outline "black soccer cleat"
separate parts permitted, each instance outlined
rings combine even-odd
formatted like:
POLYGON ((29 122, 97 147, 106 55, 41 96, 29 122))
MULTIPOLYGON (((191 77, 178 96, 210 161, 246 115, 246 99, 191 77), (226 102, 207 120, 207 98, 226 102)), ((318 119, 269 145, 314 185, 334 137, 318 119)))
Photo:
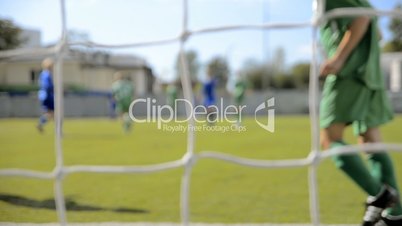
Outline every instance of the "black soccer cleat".
POLYGON ((383 187, 378 195, 374 197, 370 196, 367 198, 365 216, 364 214, 362 226, 377 226, 376 223, 380 220, 383 210, 394 205, 398 200, 398 194, 395 189, 392 188, 388 186, 383 186, 383 187))
POLYGON ((401 226, 402 224, 402 216, 388 216, 383 214, 380 220, 374 225, 377 226, 401 226))

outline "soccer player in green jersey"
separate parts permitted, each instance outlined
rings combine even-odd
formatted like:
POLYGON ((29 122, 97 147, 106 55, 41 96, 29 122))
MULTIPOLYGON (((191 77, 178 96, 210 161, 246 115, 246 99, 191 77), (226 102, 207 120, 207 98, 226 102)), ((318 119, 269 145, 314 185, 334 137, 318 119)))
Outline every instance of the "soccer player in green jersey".
MULTIPOLYGON (((365 16, 357 16, 355 17, 345 17, 332 19, 322 26, 320 30, 322 43, 328 58, 322 65, 320 71, 321 76, 325 77, 325 81, 320 108, 321 142, 325 149, 333 148, 346 145, 343 140, 343 133, 346 126, 352 125, 355 133, 359 138, 360 143, 372 143, 381 142, 380 126, 392 120, 393 114, 384 85, 384 81, 380 66, 380 51, 379 44, 380 36, 376 24, 376 18, 365 16)), ((385 153, 368 153, 369 168, 365 165, 359 154, 343 155, 334 156, 333 159, 337 167, 345 173, 362 189, 368 194, 366 205, 366 212, 364 216, 362 226, 402 226, 402 210, 394 168, 389 154, 385 153)), ((372 7, 366 0, 327 0, 325 10, 329 11, 337 8, 350 7, 372 7)))
POLYGON ((114 99, 116 103, 116 113, 121 116, 121 117, 123 121, 123 128, 125 132, 129 132, 131 128, 131 120, 129 116, 129 108, 131 103, 133 99, 133 94, 134 90, 133 86, 131 82, 128 78, 124 78, 121 72, 116 72, 114 76, 115 80, 112 85, 112 96, 114 99))
POLYGON ((175 102, 178 97, 178 90, 176 82, 171 82, 173 83, 168 84, 166 88, 167 100, 167 104, 173 108, 174 110, 175 108, 175 102))
POLYGON ((240 126, 242 120, 241 117, 241 112, 240 107, 242 104, 244 100, 247 87, 246 81, 245 80, 239 71, 238 74, 236 76, 236 80, 234 86, 233 94, 235 105, 238 109, 237 121, 237 125, 240 126))

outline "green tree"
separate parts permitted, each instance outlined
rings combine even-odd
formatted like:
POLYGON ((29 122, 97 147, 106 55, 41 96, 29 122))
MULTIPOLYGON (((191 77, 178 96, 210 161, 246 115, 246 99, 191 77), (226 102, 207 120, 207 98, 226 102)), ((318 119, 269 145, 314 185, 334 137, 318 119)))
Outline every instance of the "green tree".
POLYGON ((271 84, 271 82, 267 82, 265 81, 270 80, 273 74, 273 69, 269 65, 263 64, 260 63, 254 60, 250 60, 246 61, 241 71, 241 73, 245 75, 246 77, 247 82, 250 86, 251 89, 258 90, 263 90, 269 88, 265 85, 271 84))
POLYGON ((292 67, 291 71, 292 77, 293 75, 294 82, 297 88, 304 88, 308 87, 309 83, 310 73, 310 63, 298 63, 292 67))
MULTIPOLYGON (((185 56, 187 60, 188 68, 190 75, 191 80, 193 83, 196 82, 196 81, 198 77, 199 65, 197 53, 193 50, 188 50, 190 51, 185 52, 185 56)), ((180 79, 183 72, 180 53, 179 53, 176 60, 176 73, 178 78, 180 79)))
POLYGON ((296 88, 295 79, 291 75, 287 74, 276 74, 276 75, 272 77, 271 86, 272 87, 278 89, 292 89, 296 88))
MULTIPOLYGON (((397 52, 402 51, 402 19, 400 18, 394 17, 389 25, 389 29, 391 30, 392 34, 392 39, 384 45, 383 50, 386 52, 397 52)), ((395 10, 397 10, 401 11, 402 9, 402 4, 398 4, 395 8, 395 10)))
POLYGON ((221 87, 225 86, 226 83, 230 72, 228 64, 225 58, 218 56, 213 58, 208 62, 207 67, 208 72, 206 73, 209 73, 213 75, 217 78, 219 87, 221 87))
POLYGON ((276 86, 270 83, 274 81, 274 77, 276 77, 285 74, 286 68, 286 56, 284 48, 281 45, 274 50, 274 53, 272 59, 266 63, 266 67, 272 72, 268 78, 267 76, 263 78, 263 86, 266 87, 275 87, 276 86))
POLYGON ((0 19, 0 50, 4 50, 13 49, 19 47, 23 42, 24 41, 20 39, 20 35, 22 31, 19 27, 18 27, 11 21, 10 20, 0 19))
POLYGON ((286 59, 285 52, 284 48, 280 46, 275 51, 272 60, 272 67, 274 71, 274 74, 277 75, 283 74, 285 70, 285 63, 286 59))

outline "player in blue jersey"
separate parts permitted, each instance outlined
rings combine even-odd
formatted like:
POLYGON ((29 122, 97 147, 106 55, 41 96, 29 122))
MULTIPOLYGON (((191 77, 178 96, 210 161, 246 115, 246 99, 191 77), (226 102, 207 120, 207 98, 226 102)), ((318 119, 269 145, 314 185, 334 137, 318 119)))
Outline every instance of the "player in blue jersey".
POLYGON ((53 118, 54 106, 54 89, 52 75, 53 65, 53 61, 51 58, 47 58, 42 61, 42 70, 39 77, 39 87, 38 98, 40 102, 43 113, 40 117, 38 122, 37 129, 41 132, 43 132, 43 128, 47 121, 51 118, 53 118))
POLYGON ((206 107, 207 111, 207 122, 212 125, 215 121, 217 116, 216 107, 216 101, 215 92, 216 84, 216 80, 210 68, 208 68, 207 77, 206 81, 203 84, 204 105, 206 107))

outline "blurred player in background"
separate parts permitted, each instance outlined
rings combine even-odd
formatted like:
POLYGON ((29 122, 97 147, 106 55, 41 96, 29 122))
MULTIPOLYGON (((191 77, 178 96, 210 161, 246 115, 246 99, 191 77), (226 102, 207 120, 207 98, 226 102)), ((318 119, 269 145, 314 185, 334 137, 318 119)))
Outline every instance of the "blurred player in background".
POLYGON ((112 94, 110 94, 109 96, 108 94, 109 102, 109 117, 112 119, 116 119, 116 103, 115 99, 114 99, 112 94))
POLYGON ((45 125, 49 119, 53 118, 54 110, 54 89, 52 76, 53 70, 53 66, 54 62, 51 58, 47 58, 42 61, 41 66, 42 70, 39 76, 39 87, 38 98, 40 102, 43 113, 40 117, 38 122, 37 129, 42 133, 45 125))
MULTIPOLYGON (((334 148, 346 145, 343 139, 343 133, 346 126, 352 124, 355 134, 359 136, 359 143, 374 143, 382 141, 379 127, 393 119, 393 114, 384 84, 384 80, 380 67, 380 50, 379 45, 380 35, 377 29, 376 18, 364 16, 331 19, 321 27, 321 40, 328 56, 321 68, 320 74, 326 77, 320 109, 320 123, 322 128, 321 139, 324 149, 334 148)), ((386 153, 368 153, 369 169, 365 164, 359 154, 341 155, 332 157, 336 166, 349 176, 355 183, 369 195, 366 202, 366 209, 362 225, 367 226, 402 226, 402 209, 400 200, 398 196, 398 187, 391 157, 386 153)), ((366 0, 327 0, 326 5, 326 11, 344 7, 372 7, 366 0)))
POLYGON ((234 90, 233 95, 235 104, 238 109, 237 121, 237 125, 240 126, 241 124, 242 119, 241 118, 241 112, 240 107, 242 104, 244 100, 245 94, 247 87, 247 86, 246 82, 241 73, 242 72, 238 72, 236 75, 236 78, 234 86, 234 90))
POLYGON ((134 88, 131 81, 127 77, 123 77, 123 75, 121 72, 117 72, 113 75, 115 80, 112 85, 112 97, 115 101, 116 105, 116 113, 120 116, 121 116, 123 123, 123 129, 126 133, 130 131, 131 129, 132 124, 131 120, 129 116, 129 109, 130 105, 133 100, 134 88))
POLYGON ((214 107, 216 104, 216 93, 215 95, 216 83, 217 83, 215 77, 212 73, 212 72, 211 68, 208 68, 207 73, 207 77, 203 84, 203 88, 204 104, 207 110, 207 120, 208 124, 214 124, 215 121, 217 116, 217 112, 216 112, 214 107))
POLYGON ((171 109, 175 109, 175 102, 178 97, 178 90, 176 82, 171 82, 173 83, 168 84, 166 88, 167 98, 167 104, 173 108, 171 109))
POLYGON ((244 100, 245 94, 247 88, 247 84, 242 74, 242 72, 238 71, 233 75, 229 77, 226 87, 227 91, 233 96, 233 101, 235 105, 238 109, 239 114, 237 116, 237 120, 236 125, 239 126, 241 125, 241 120, 242 122, 241 115, 240 111, 241 113, 240 107, 242 104, 244 100))

